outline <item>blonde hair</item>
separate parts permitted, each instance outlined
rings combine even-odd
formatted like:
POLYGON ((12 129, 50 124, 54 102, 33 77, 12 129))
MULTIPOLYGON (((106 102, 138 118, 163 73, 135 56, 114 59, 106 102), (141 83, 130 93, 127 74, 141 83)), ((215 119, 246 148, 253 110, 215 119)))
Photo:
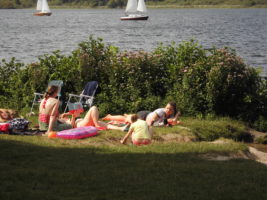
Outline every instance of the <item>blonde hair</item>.
POLYGON ((8 121, 12 119, 9 111, 7 110, 9 109, 0 109, 0 122, 4 122, 8 121), (4 116, 5 115, 7 116, 4 116))

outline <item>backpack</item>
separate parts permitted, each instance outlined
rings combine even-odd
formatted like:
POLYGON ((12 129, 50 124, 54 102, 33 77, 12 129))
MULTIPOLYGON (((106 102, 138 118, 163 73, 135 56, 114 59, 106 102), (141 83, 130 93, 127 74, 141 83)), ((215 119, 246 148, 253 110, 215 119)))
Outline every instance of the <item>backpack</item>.
POLYGON ((10 124, 10 129, 21 130, 25 130, 27 129, 30 122, 28 120, 21 118, 16 118, 12 120, 8 123, 10 124))

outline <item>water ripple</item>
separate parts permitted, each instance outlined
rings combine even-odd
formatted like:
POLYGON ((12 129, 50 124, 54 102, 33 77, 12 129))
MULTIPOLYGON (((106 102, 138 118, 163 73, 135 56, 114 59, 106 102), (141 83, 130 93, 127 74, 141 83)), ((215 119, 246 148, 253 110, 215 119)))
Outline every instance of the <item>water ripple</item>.
POLYGON ((117 46, 122 50, 137 50, 141 49, 151 51, 161 42, 168 44, 173 41, 179 43, 184 40, 196 39, 205 48, 229 46, 237 50, 238 55, 244 58, 247 63, 256 67, 263 67, 267 72, 267 9, 153 9, 149 10, 149 21, 120 21, 119 18, 123 15, 124 11, 120 9, 91 9, 73 10, 69 9, 59 10, 52 10, 53 14, 51 17, 36 17, 32 16, 33 10, 4 10, 2 9, 0 13, 0 58, 10 59, 13 56, 22 61, 28 63, 36 61, 40 55, 50 53, 55 50, 59 50, 67 54, 78 47, 78 43, 86 40, 90 34, 103 38, 105 43, 117 46))

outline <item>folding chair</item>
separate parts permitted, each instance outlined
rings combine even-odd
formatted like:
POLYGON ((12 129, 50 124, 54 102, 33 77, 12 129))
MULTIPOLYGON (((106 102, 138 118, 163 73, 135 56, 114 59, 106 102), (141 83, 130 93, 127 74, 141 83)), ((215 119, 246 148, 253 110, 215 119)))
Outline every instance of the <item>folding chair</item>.
MULTIPOLYGON (((31 108, 30 115, 32 112, 34 104, 35 105, 41 104, 40 103, 44 95, 44 93, 34 93, 34 97, 31 108)), ((58 86, 59 90, 58 93, 58 97, 56 98, 60 99, 61 95, 61 89, 63 85, 63 81, 61 80, 53 80, 48 83, 48 87, 53 85, 54 86, 58 86)))
POLYGON ((84 88, 84 89, 80 95, 70 94, 69 95, 69 96, 64 112, 66 112, 67 108, 71 107, 68 105, 72 104, 73 100, 72 100, 73 98, 75 102, 77 102, 81 103, 84 107, 87 106, 90 108, 92 106, 95 94, 98 87, 98 82, 96 81, 89 81, 91 82, 87 82, 87 83, 84 88))

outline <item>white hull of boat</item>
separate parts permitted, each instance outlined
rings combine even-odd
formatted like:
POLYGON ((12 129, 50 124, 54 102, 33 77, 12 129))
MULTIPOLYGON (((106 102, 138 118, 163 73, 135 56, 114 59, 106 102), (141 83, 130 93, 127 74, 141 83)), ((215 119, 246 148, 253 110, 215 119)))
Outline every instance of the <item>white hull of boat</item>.
POLYGON ((120 17, 121 20, 147 20, 149 16, 137 15, 128 15, 130 16, 120 17))

